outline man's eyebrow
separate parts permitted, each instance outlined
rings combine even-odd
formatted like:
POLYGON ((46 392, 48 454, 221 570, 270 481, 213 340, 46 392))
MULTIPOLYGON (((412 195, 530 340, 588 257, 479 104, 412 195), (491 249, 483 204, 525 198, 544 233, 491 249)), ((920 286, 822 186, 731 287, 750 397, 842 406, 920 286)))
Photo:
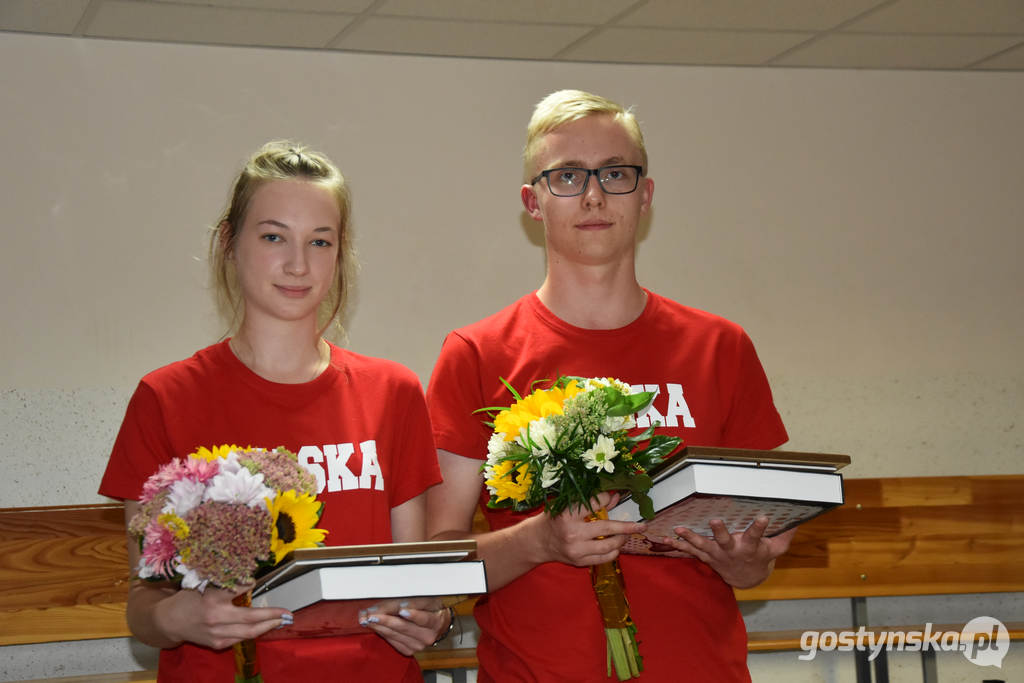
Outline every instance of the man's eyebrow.
MULTIPOLYGON (((586 164, 582 161, 577 159, 572 159, 559 162, 555 165, 551 167, 555 168, 570 167, 579 168, 587 168, 586 164)), ((612 156, 600 162, 598 167, 602 167, 612 165, 621 165, 625 163, 624 157, 618 156, 612 156)))

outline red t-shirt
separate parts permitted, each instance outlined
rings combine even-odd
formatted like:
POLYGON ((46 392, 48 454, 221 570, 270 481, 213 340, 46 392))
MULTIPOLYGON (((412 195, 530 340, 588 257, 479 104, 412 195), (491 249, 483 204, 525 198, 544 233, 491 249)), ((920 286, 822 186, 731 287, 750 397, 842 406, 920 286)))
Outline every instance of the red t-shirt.
MULTIPOLYGON (((259 377, 237 359, 225 341, 145 376, 132 396, 99 490, 102 495, 137 501, 144 481, 164 463, 202 447, 226 444, 272 448, 283 446, 299 455, 299 460, 316 476, 325 510, 318 526, 328 529, 327 545, 391 543, 390 509, 418 495, 441 479, 422 392, 417 376, 397 363, 360 355, 331 345, 331 364, 317 379, 303 384, 277 384, 259 377)), ((264 681, 367 680, 422 681, 415 659, 401 655, 375 633, 354 636, 259 642, 259 655, 264 681)), ((231 649, 215 651, 188 643, 160 653, 160 681, 233 681, 234 663, 231 649)))
MULTIPOLYGON (((685 444, 770 449, 788 440, 751 340, 740 327, 717 316, 682 306, 648 291, 648 302, 640 318, 620 329, 591 331, 571 326, 555 316, 532 294, 493 316, 448 335, 428 387, 427 396, 437 447, 469 458, 486 459, 489 430, 472 411, 484 406, 509 405, 513 400, 498 378, 504 378, 521 392, 529 391, 531 382, 563 375, 615 377, 636 387, 660 392, 640 426, 659 419, 663 433, 682 437, 685 444)), ((606 681, 604 633, 587 568, 547 562, 479 601, 476 614, 482 633, 478 649, 482 681, 606 681)), ((644 661, 643 681, 748 681, 745 628, 731 588, 709 567, 698 560, 622 555, 620 563, 644 661)), ((483 508, 493 530, 512 525, 530 514, 483 508)), ((481 483, 481 504, 489 498, 481 483)))

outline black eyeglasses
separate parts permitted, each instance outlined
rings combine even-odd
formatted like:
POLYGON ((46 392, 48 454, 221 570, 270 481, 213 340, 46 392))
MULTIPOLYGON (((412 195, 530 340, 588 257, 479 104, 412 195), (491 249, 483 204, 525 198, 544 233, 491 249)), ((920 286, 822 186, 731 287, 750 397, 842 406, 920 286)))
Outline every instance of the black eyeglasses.
POLYGON ((555 196, 562 197, 576 196, 585 192, 591 175, 596 176, 602 190, 608 194, 628 194, 637 190, 639 178, 644 170, 640 165, 614 165, 592 169, 573 167, 562 167, 543 171, 530 181, 531 185, 535 184, 542 178, 546 179, 549 191, 555 196))

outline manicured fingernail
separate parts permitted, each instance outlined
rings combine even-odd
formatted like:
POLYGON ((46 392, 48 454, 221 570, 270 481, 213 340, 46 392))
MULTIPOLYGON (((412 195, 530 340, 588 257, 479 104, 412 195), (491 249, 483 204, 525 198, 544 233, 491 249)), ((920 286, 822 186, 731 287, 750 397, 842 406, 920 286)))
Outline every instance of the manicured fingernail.
POLYGON ((411 616, 411 612, 407 609, 402 609, 398 612, 400 616, 407 619, 411 616))
POLYGON ((405 600, 404 600, 399 603, 399 607, 401 608, 405 608, 409 606, 409 601, 405 600))
POLYGON ((371 606, 365 611, 368 613, 372 613, 377 611, 378 610, 378 606, 371 606))
POLYGON ((379 617, 375 616, 372 616, 367 619, 368 622, 373 623, 379 623, 380 621, 379 617))

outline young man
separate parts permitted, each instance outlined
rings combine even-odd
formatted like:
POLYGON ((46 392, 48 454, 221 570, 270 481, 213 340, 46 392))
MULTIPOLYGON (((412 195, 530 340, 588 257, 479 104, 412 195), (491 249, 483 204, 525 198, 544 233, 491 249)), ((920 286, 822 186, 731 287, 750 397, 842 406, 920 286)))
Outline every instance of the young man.
MULTIPOLYGON (((533 381, 565 375, 614 377, 659 393, 650 414, 663 424, 662 432, 682 437, 685 444, 770 449, 788 440, 753 345, 741 328, 719 317, 680 305, 641 288, 635 274, 636 233, 641 216, 650 209, 653 191, 641 132, 632 114, 609 100, 581 91, 559 91, 539 102, 529 125, 525 151, 526 179, 520 193, 527 212, 546 227, 547 275, 540 289, 492 316, 448 335, 429 384, 428 398, 444 481, 428 493, 428 537, 455 538, 474 536, 487 566, 491 594, 478 602, 480 681, 606 681, 605 638, 587 567, 616 558, 628 535, 644 529, 639 523, 586 521, 587 511, 567 511, 558 517, 484 509, 492 531, 469 534, 475 507, 488 499, 479 467, 486 457, 489 432, 473 410, 512 402, 499 377, 526 391, 533 381)), ((694 559, 625 555, 619 557, 644 662, 643 681, 748 681, 745 628, 731 589, 761 583, 788 546, 791 534, 763 539, 764 518, 743 533, 730 536, 719 523, 713 540, 680 528, 673 544, 694 559)), ((599 505, 613 504, 617 496, 600 494, 599 505)))

